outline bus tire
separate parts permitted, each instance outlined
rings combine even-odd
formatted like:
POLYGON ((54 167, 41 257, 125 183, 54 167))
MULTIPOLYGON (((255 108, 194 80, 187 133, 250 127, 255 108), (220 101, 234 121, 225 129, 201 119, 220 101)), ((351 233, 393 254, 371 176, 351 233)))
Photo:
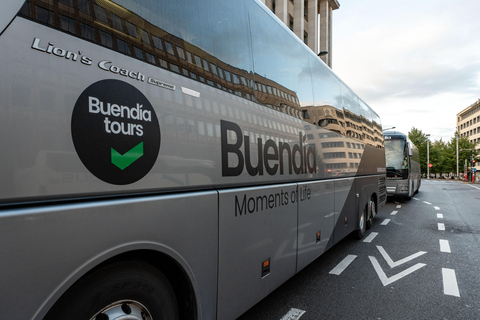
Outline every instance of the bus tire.
POLYGON ((366 231, 366 227, 367 221, 366 222, 367 210, 367 206, 365 206, 360 215, 358 224, 358 228, 356 232, 357 237, 358 239, 362 239, 364 236, 366 231))
POLYGON ((374 199, 370 200, 370 204, 369 217, 367 221, 366 228, 369 229, 373 226, 373 222, 377 212, 376 211, 376 207, 374 199))
POLYGON ((176 297, 173 289, 166 277, 157 269, 147 263, 132 261, 127 262, 120 262, 105 266, 82 278, 67 291, 52 308, 44 319, 55 320, 59 319, 86 320, 84 319, 96 320, 124 318, 144 320, 153 319, 162 319, 166 320, 173 319, 179 319, 179 314, 176 297))

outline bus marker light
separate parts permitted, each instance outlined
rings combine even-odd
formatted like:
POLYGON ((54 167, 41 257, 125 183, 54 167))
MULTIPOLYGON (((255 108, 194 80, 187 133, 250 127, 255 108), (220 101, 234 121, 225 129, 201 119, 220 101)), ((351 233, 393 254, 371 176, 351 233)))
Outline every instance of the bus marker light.
POLYGON ((262 268, 261 277, 263 278, 267 276, 270 272, 270 258, 268 258, 268 259, 262 262, 262 268))

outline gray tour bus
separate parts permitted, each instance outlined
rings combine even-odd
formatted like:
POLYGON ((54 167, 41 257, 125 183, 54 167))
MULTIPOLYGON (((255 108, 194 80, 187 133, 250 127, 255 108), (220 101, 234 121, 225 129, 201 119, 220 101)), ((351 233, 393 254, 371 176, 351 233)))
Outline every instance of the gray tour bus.
POLYGON ((387 195, 392 197, 397 196, 403 197, 409 200, 416 192, 417 194, 421 184, 421 179, 420 158, 418 149, 408 138, 405 134, 395 131, 386 131, 384 133, 387 176, 387 195))
POLYGON ((0 285, 0 309, 4 319, 150 319, 235 319, 351 232, 361 238, 386 200, 385 155, 381 123, 378 115, 345 84, 258 0, 157 0, 4 0, 0 17, 0 285))

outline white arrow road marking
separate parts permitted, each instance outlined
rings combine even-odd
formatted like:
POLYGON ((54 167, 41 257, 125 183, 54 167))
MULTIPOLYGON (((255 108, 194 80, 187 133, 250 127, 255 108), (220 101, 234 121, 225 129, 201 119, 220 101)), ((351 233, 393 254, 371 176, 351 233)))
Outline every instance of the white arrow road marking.
POLYGON ((349 255, 341 261, 336 267, 329 272, 330 274, 339 275, 350 265, 357 256, 355 255, 349 255))
POLYGON ((369 256, 369 258, 383 285, 384 286, 386 286, 408 275, 425 266, 427 264, 419 263, 391 277, 387 277, 380 265, 375 257, 369 256))
POLYGON ((427 252, 421 251, 420 251, 414 254, 400 260, 396 262, 393 261, 387 253, 382 246, 377 246, 377 248, 380 252, 390 267, 390 268, 394 268, 395 267, 405 263, 418 257, 426 253, 427 252))

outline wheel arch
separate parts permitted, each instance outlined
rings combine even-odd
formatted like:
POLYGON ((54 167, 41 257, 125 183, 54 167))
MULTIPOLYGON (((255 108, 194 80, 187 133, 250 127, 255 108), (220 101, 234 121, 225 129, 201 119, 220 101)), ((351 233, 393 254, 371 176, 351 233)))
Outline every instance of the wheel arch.
POLYGON ((174 290, 179 309, 180 319, 195 320, 201 312, 201 304, 199 299, 198 288, 195 278, 187 263, 179 256, 174 252, 164 247, 156 244, 141 245, 137 243, 116 248, 106 253, 103 253, 92 259, 71 273, 65 281, 57 287, 55 291, 41 307, 34 318, 43 318, 49 311, 69 290, 74 284, 100 269, 113 264, 124 261, 142 261, 152 266, 164 274, 167 279, 174 290))
POLYGON ((195 291, 190 278, 187 274, 182 266, 172 257, 165 253, 152 250, 135 250, 120 254, 103 262, 90 271, 89 273, 94 271, 107 265, 122 261, 142 261, 151 265, 164 274, 170 283, 175 293, 179 309, 180 319, 192 320, 197 319, 197 295, 195 291))

